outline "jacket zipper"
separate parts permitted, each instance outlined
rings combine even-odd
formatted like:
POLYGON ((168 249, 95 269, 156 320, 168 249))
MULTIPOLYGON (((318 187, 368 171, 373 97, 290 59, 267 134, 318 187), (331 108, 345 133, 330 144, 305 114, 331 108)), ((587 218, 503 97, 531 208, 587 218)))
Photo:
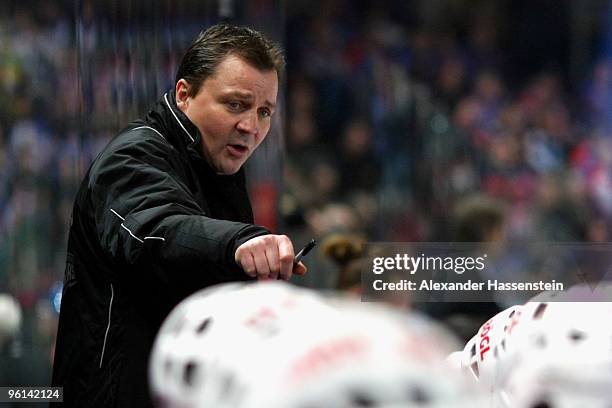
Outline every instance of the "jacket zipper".
POLYGON ((114 289, 112 283, 110 284, 111 290, 111 296, 109 306, 108 319, 108 323, 105 334, 100 360, 99 368, 102 368, 103 359, 105 351, 106 344, 111 322, 111 318, 112 306, 114 295, 114 289))

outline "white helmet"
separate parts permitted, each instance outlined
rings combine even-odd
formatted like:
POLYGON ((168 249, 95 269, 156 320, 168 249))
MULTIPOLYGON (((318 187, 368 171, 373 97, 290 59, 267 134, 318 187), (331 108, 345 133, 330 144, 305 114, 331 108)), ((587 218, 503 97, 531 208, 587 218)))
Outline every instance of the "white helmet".
POLYGON ((345 301, 329 301, 310 291, 278 282, 268 282, 238 286, 215 292, 204 291, 189 298, 175 309, 161 328, 153 349, 151 365, 151 386, 156 403, 162 407, 270 408, 345 407, 423 407, 474 406, 474 389, 445 365, 443 359, 453 343, 448 333, 427 320, 417 317, 404 317, 382 308, 345 301))
POLYGON ((608 406, 612 398, 612 302, 554 302, 548 303, 532 302, 510 335, 507 344, 507 357, 499 367, 499 377, 501 381, 499 393, 504 407, 530 407, 534 404, 545 404, 556 407, 574 407, 578 401, 589 401, 588 407, 608 406))
POLYGON ((150 382, 154 397, 161 401, 160 406, 197 407, 200 399, 207 401, 214 400, 222 392, 219 388, 225 389, 229 385, 219 382, 235 369, 232 364, 244 365, 262 349, 268 339, 273 339, 279 332, 299 323, 316 311, 323 315, 330 308, 325 306, 322 301, 303 290, 294 289, 288 285, 270 282, 261 284, 233 283, 216 286, 196 293, 179 304, 170 314, 161 327, 156 339, 151 357, 150 382))
POLYGON ((480 393, 452 371, 444 361, 444 357, 456 342, 449 333, 429 320, 414 314, 407 316, 378 305, 365 305, 344 300, 329 303, 337 310, 337 321, 331 326, 323 328, 307 341, 302 349, 291 350, 286 359, 278 360, 278 372, 285 377, 279 384, 286 391, 275 400, 270 399, 263 404, 247 404, 244 406, 284 408, 317 407, 452 407, 478 407, 481 402, 480 393), (320 355, 326 356, 324 360, 316 362, 320 355), (296 373, 293 377, 286 373, 296 373))
POLYGON ((611 400, 608 390, 612 390, 612 323, 612 303, 581 302, 530 302, 525 305, 512 307, 502 312, 483 325, 475 337, 470 340, 462 353, 460 366, 473 373, 477 380, 488 387, 497 406, 518 408, 539 406, 554 407, 576 406, 571 404, 576 401, 590 401, 594 403, 583 406, 595 407, 594 400, 599 399, 602 403, 611 400), (487 353, 480 356, 478 350, 482 350, 483 339, 489 336, 486 342, 487 353), (603 383, 608 384, 595 390, 595 384, 603 383), (581 377, 581 371, 589 377, 581 377), (587 382, 593 385, 586 387, 587 382))
POLYGON ((22 317, 20 304, 15 299, 15 298, 8 294, 2 293, 0 296, 0 346, 13 337, 18 331, 21 325, 22 317))
POLYGON ((505 354, 506 339, 508 336, 508 330, 514 325, 521 314, 523 306, 513 306, 499 313, 488 320, 481 326, 475 336, 469 340, 463 350, 452 354, 448 358, 456 367, 460 367, 485 388, 492 392, 496 388, 497 372, 499 361, 505 354))
POLYGON ((585 361, 580 358, 580 352, 576 355, 571 354, 561 356, 553 350, 549 351, 526 354, 522 360, 514 366, 503 387, 498 392, 499 406, 507 407, 528 408, 538 407, 561 408, 587 407, 592 408, 609 408, 612 400, 612 365, 610 361, 585 361))

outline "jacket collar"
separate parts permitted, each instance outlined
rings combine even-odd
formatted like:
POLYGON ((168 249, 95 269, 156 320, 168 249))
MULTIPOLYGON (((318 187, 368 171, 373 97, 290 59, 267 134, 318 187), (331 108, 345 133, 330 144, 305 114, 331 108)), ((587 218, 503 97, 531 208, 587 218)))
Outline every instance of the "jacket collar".
POLYGON ((186 149, 192 151, 199 151, 198 147, 201 141, 201 135, 198 129, 181 110, 177 107, 175 97, 174 91, 169 91, 156 103, 146 116, 145 121, 150 125, 159 130, 167 140, 177 148, 181 150, 186 149))

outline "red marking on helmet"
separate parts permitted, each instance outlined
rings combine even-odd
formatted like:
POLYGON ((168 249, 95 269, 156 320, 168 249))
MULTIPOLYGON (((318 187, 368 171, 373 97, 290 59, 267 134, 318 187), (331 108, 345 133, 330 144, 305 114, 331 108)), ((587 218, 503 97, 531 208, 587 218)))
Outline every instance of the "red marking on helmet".
POLYGON ((480 337, 481 339, 479 345, 479 349, 480 357, 481 361, 484 360, 484 356, 490 349, 490 338, 489 333, 492 327, 492 323, 493 319, 489 319, 481 328, 480 333, 480 337))
POLYGON ((346 337, 332 340, 316 346, 308 351, 291 366, 290 373, 294 380, 298 380, 308 375, 312 376, 322 371, 339 365, 352 357, 363 355, 366 349, 366 345, 362 339, 346 337))
POLYGON ((254 315, 247 319, 244 323, 247 326, 257 326, 263 322, 268 321, 271 319, 274 319, 278 317, 275 311, 269 308, 265 307, 256 312, 254 315))

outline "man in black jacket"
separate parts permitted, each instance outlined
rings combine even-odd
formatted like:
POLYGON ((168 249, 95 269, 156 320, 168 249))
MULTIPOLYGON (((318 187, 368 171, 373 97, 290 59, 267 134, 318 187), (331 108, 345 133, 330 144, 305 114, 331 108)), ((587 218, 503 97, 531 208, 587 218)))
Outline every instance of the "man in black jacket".
POLYGON ((293 265, 294 250, 290 240, 253 224, 253 216, 245 185, 243 164, 267 135, 275 108, 279 79, 284 63, 281 49, 257 32, 248 28, 217 25, 200 34, 184 55, 177 73, 175 90, 163 96, 144 119, 133 122, 113 139, 92 164, 76 196, 70 231, 64 289, 53 372, 53 385, 64 387, 64 406, 85 407, 138 407, 151 405, 147 384, 147 368, 150 349, 159 326, 172 307, 182 299, 200 288, 223 282, 256 279, 289 279, 293 273, 302 274, 307 270, 303 264, 293 265))

